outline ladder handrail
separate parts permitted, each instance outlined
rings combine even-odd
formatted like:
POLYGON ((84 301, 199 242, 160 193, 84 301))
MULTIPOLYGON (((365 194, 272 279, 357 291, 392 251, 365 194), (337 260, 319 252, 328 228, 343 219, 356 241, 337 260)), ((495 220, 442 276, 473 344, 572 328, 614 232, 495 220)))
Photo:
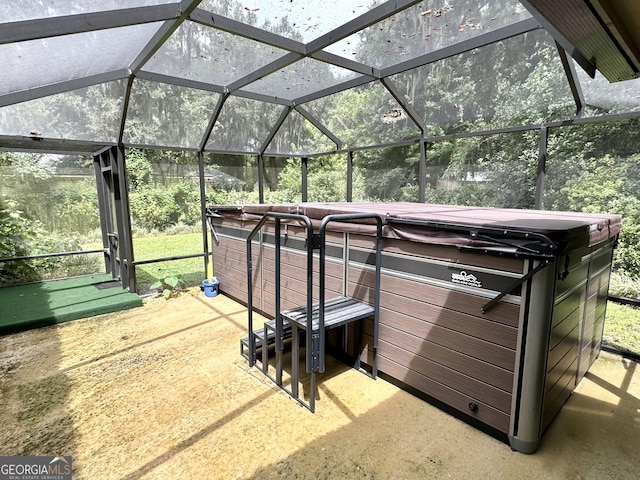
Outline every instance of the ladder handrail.
MULTIPOLYGON (((326 227, 331 222, 344 222, 352 220, 371 219, 375 219, 377 228, 376 245, 375 278, 374 301, 374 329, 373 354, 375 358, 378 346, 379 313, 380 299, 381 252, 382 248, 382 221, 379 215, 374 213, 360 212, 362 213, 331 214, 324 217, 321 223, 319 231, 320 239, 319 284, 319 349, 320 353, 319 358, 319 370, 321 373, 325 371, 325 347, 326 337, 324 321, 325 315, 325 279, 326 227)), ((374 359, 372 363, 373 370, 372 375, 374 379, 377 374, 377 363, 374 359)), ((345 271, 348 271, 348 264, 349 260, 347 251, 345 271)), ((307 331, 312 330, 312 322, 309 320, 310 325, 307 331)), ((360 353, 355 352, 357 356, 360 353)))
MULTIPOLYGON (((247 281, 248 295, 247 299, 248 315, 249 366, 254 366, 256 358, 256 347, 253 332, 253 301, 252 297, 253 281, 252 242, 269 218, 273 218, 275 222, 275 291, 276 355, 283 350, 282 339, 283 325, 280 302, 281 265, 280 248, 280 228, 281 220, 296 220, 304 223, 306 228, 307 272, 307 311, 309 316, 305 330, 306 342, 306 364, 308 372, 325 371, 325 359, 326 339, 325 316, 326 230, 328 224, 332 222, 344 222, 356 220, 373 219, 376 223, 376 247, 374 301, 374 322, 372 375, 374 379, 377 374, 376 358, 378 345, 382 235, 382 220, 378 214, 365 212, 357 213, 331 214, 324 217, 321 222, 318 236, 314 238, 313 224, 307 215, 276 212, 266 212, 247 237, 247 281), (319 316, 318 328, 314 330, 311 314, 313 307, 313 248, 320 248, 319 275, 319 316), (313 336, 317 333, 318 361, 314 360, 313 336)), ((281 378, 277 378, 276 383, 281 384, 281 378)), ((281 357, 277 361, 280 365, 281 357)), ((345 268, 348 268, 348 259, 345 268)))
MULTIPOLYGON (((280 221, 284 219, 301 221, 305 223, 307 234, 307 307, 310 312, 312 307, 312 280, 313 258, 313 227, 310 219, 306 215, 277 212, 266 212, 247 237, 247 281, 248 295, 247 299, 248 317, 249 355, 249 367, 253 366, 255 362, 256 350, 255 340, 253 336, 253 326, 252 275, 253 271, 251 246, 254 238, 260 231, 270 217, 274 218, 276 222, 275 228, 276 252, 275 264, 276 278, 275 282, 276 300, 275 310, 276 328, 276 350, 282 349, 282 319, 280 313, 280 221)), ((310 362, 310 349, 307 349, 307 361, 310 362)), ((308 333, 308 345, 311 345, 311 335, 308 333)))

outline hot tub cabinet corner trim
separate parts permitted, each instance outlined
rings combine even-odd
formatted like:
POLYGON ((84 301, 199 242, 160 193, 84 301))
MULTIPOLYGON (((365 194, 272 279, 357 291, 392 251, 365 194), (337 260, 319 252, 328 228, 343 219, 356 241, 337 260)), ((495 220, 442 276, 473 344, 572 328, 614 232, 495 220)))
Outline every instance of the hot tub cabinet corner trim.
MULTIPOLYGON (((556 262, 539 272, 527 285, 526 303, 520 311, 514 378, 512 412, 509 433, 509 443, 513 449, 525 453, 532 453, 536 450, 541 434, 541 424, 547 363, 547 356, 550 332, 550 322, 544 320, 552 317, 553 308, 553 290, 545 286, 555 283, 556 271, 556 262)), ((527 262, 532 264, 541 262, 527 262)))

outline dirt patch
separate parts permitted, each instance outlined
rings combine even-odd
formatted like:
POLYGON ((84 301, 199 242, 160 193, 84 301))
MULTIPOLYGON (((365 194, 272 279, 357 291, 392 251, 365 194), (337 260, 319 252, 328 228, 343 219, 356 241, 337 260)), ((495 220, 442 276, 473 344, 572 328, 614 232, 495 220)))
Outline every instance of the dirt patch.
MULTIPOLYGON (((379 378, 375 381, 337 361, 328 361, 328 371, 320 376, 315 415, 299 405, 241 357, 239 339, 245 336, 246 309, 222 295, 211 299, 194 290, 177 298, 149 300, 141 308, 11 335, 0 338, 0 455, 73 455, 74 479, 268 479, 272 478, 303 479, 546 478, 598 478, 584 474, 590 451, 567 452, 565 445, 579 437, 574 426, 563 428, 537 455, 527 456, 510 451, 508 446, 434 408, 379 378)), ((625 478, 626 466, 638 468, 628 462, 615 470, 617 478, 625 478)))
MULTIPOLYGON (((239 354, 239 339, 245 335, 246 309, 221 295, 212 300, 200 294, 198 289, 169 300, 162 298, 147 300, 142 308, 21 333, 2 338, 0 342, 1 392, 3 408, 0 420, 4 426, 1 441, 3 455, 73 455, 75 478, 196 478, 205 466, 208 471, 206 478, 250 478, 256 471, 272 468, 286 476, 294 469, 290 455, 315 438, 358 416, 371 402, 392 394, 396 390, 386 383, 381 394, 347 393, 341 400, 344 412, 330 408, 315 416, 290 399, 255 368, 250 368, 239 354)), ((327 379, 350 370, 347 366, 332 361, 327 379)), ((329 382, 321 387, 318 402, 323 397, 339 399, 332 391, 329 382)), ((360 380, 376 383, 359 373, 360 380)), ((353 469, 365 471, 355 462, 353 469)))

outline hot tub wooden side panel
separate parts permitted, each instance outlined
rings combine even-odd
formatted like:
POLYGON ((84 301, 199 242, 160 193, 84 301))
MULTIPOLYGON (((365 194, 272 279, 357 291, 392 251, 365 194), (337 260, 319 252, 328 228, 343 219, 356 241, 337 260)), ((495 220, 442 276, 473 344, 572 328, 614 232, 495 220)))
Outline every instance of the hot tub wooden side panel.
MULTIPOLYGON (((246 224, 235 219, 225 219, 216 225, 220 243, 213 246, 214 260, 214 273, 220 282, 220 290, 243 303, 247 303, 247 292, 246 237, 255 223, 246 224)), ((281 227, 283 237, 281 247, 281 309, 297 307, 306 303, 306 287, 307 269, 306 249, 304 251, 305 229, 295 226, 281 227)), ((253 282, 253 305, 264 314, 271 317, 275 315, 275 247, 273 243, 273 225, 267 224, 252 243, 253 282)), ((343 294, 343 267, 342 262, 329 255, 326 264, 326 298, 343 294)), ((327 237, 328 253, 341 256, 343 234, 331 233, 327 237)), ((317 301, 319 297, 319 260, 316 252, 313 261, 313 300, 317 301)))
MULTIPOLYGON (((463 414, 482 421, 504 433, 508 433, 518 321, 520 305, 500 302, 486 314, 481 314, 481 307, 487 302, 487 298, 432 284, 424 279, 397 276, 385 271, 381 280, 380 344, 378 352, 379 370, 436 399, 458 409, 463 414), (468 403, 476 403, 479 407, 475 413, 469 410, 468 403)), ((351 264, 348 275, 348 294, 364 301, 373 301, 375 273, 369 269, 364 270, 361 265, 351 264)), ((369 364, 367 345, 372 341, 371 324, 366 322, 360 344, 365 347, 361 359, 369 364)), ((349 341, 349 348, 353 349, 353 343, 349 341)))
MULTIPOLYGON (((479 403, 476 412, 469 411, 469 396, 434 380, 401 364, 395 362, 386 356, 379 356, 378 365, 380 371, 427 395, 464 414, 476 419, 501 432, 507 432, 509 427, 509 415, 487 404, 479 403)), ((400 348, 398 355, 407 355, 400 348)))
POLYGON ((469 402, 477 401, 493 407, 507 414, 511 406, 511 394, 475 378, 469 374, 460 372, 454 369, 451 361, 445 359, 445 365, 431 359, 431 354, 428 350, 428 345, 419 338, 414 336, 405 335, 401 338, 394 339, 402 345, 392 344, 392 336, 386 335, 380 339, 378 355, 389 359, 439 383, 455 390, 467 396, 469 402))
POLYGON ((553 419, 576 386, 576 374, 579 361, 579 342, 587 295, 587 280, 589 265, 589 260, 583 258, 589 253, 574 252, 570 255, 560 258, 558 264, 561 271, 557 274, 555 289, 555 297, 551 322, 551 330, 546 361, 546 373, 541 424, 541 430, 544 431, 553 419))
MULTIPOLYGON (((306 304, 307 286, 307 260, 304 252, 281 249, 281 309, 289 309, 306 304)), ((264 249, 262 293, 265 310, 270 315, 275 315, 275 248, 271 245, 266 245, 264 249)), ((325 264, 325 299, 343 295, 343 269, 342 262, 334 258, 328 258, 325 264)), ((313 301, 319 301, 319 258, 314 255, 313 266, 313 301)))
POLYGON ((589 282, 589 289, 580 347, 580 363, 578 373, 578 382, 581 380, 592 364, 596 359, 600 351, 603 333, 610 277, 610 266, 607 266, 590 277, 589 282))
POLYGON ((555 294, 556 298, 553 310, 552 327, 547 358, 547 369, 541 428, 543 432, 555 417, 598 355, 601 345, 610 277, 613 242, 609 241, 601 245, 578 251, 570 252, 567 257, 560 258, 559 265, 567 265, 556 282, 555 294))
MULTIPOLYGON (((511 405, 511 391, 513 384, 513 371, 477 357, 490 358, 493 362, 513 365, 514 352, 462 334, 434 325, 429 322, 381 309, 381 322, 379 334, 378 365, 379 370, 440 401, 453 405, 463 399, 461 413, 477 417, 467 409, 470 401, 503 413, 499 416, 508 418, 511 405), (410 375, 406 377, 397 377, 385 367, 390 362, 418 375, 410 375), (457 393, 453 396, 459 400, 452 403, 449 396, 453 390, 457 393), (431 389, 424 389, 426 379, 428 385, 438 387, 431 389), (412 379, 418 379, 420 383, 412 383, 412 379), (409 333, 401 328, 407 329, 414 333, 409 333), (443 397, 442 392, 448 392, 443 397)), ((365 347, 360 359, 370 364, 372 360, 368 356, 372 340, 371 327, 367 326, 359 343, 365 347)), ((508 430, 508 420, 499 425, 491 424, 506 434, 508 430)))
MULTIPOLYGON (((511 392, 513 384, 513 352, 466 335, 456 333, 423 320, 386 310, 381 310, 380 339, 449 368, 507 392, 511 392), (495 363, 509 364, 509 358, 511 362, 508 369, 495 363)), ((367 321, 364 326, 360 342, 363 348, 370 345, 373 339, 371 322, 367 321)), ((349 330, 348 354, 354 355, 353 331, 349 330)), ((369 363, 363 356, 362 360, 369 363)))
MULTIPOLYGON (((220 243, 213 247, 213 272, 220 282, 220 291, 246 304, 248 295, 247 284, 247 266, 246 241, 235 238, 219 235, 220 243)), ((261 309, 262 295, 260 287, 261 281, 261 260, 259 248, 255 247, 252 252, 253 273, 252 277, 253 287, 253 303, 255 308, 261 309)))
MULTIPOLYGON (((407 350, 412 351, 426 359, 487 384, 506 392, 511 392, 513 381, 513 372, 455 350, 431 341, 427 338, 416 335, 412 335, 384 324, 380 326, 380 336, 388 343, 407 350)), ((365 331, 368 335, 363 344, 368 345, 372 339, 371 332, 365 331)))
MULTIPOLYGON (((478 338, 514 351, 516 347, 519 305, 504 303, 498 303, 484 315, 479 309, 487 302, 486 298, 419 281, 383 273, 381 280, 381 306, 389 311, 431 320, 435 324, 456 332, 478 338)), ((356 267, 349 267, 349 295, 368 302, 373 300, 374 288, 374 274, 370 271, 363 271, 356 267)), ((514 357, 510 357, 506 363, 513 366, 514 357)))

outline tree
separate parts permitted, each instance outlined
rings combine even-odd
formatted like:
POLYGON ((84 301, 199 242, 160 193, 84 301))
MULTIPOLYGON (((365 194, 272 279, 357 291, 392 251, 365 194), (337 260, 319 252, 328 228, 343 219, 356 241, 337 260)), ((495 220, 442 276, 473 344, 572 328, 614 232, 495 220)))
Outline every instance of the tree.
POLYGON ((640 277, 640 200, 637 193, 640 189, 640 152, 625 158, 615 157, 608 154, 583 160, 580 174, 567 179, 564 186, 560 188, 555 197, 556 202, 551 208, 564 210, 600 213, 621 214, 623 219, 622 229, 614 256, 614 270, 636 278, 640 277))

